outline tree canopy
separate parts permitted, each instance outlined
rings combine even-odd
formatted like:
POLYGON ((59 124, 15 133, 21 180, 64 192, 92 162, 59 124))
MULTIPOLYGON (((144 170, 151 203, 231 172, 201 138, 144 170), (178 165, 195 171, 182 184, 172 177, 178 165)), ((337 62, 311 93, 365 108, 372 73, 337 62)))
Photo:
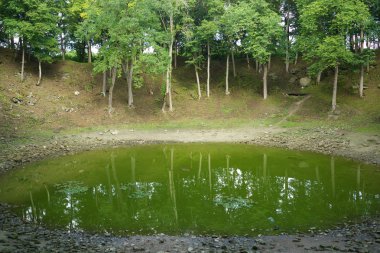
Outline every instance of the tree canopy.
MULTIPOLYGON (((380 1, 372 0, 232 0, 77 0, 70 1, 64 0, 0 0, 0 42, 2 46, 18 50, 24 55, 25 51, 37 58, 39 62, 51 62, 59 57, 65 60, 66 52, 75 52, 74 60, 93 62, 95 73, 103 73, 105 88, 107 77, 106 72, 111 70, 113 83, 116 78, 124 75, 127 82, 128 92, 128 105, 133 108, 133 90, 144 85, 141 77, 142 71, 162 75, 163 110, 173 110, 172 98, 172 69, 176 67, 177 54, 186 58, 186 62, 194 67, 197 83, 198 97, 202 98, 202 87, 200 83, 199 74, 207 60, 207 73, 206 96, 210 97, 210 67, 212 58, 226 58, 226 94, 229 94, 228 83, 229 62, 231 58, 235 77, 235 57, 254 59, 263 69, 263 98, 267 98, 267 76, 272 55, 284 58, 284 68, 289 71, 290 60, 296 60, 299 54, 309 63, 310 76, 320 76, 323 71, 334 69, 338 79, 338 69, 341 64, 361 69, 373 59, 372 50, 379 48, 380 36, 380 1), (98 48, 97 57, 93 59, 93 48, 98 48)), ((332 109, 335 110, 336 104, 336 80, 334 90, 332 109)), ((112 88, 110 90, 109 111, 112 112, 112 88)))

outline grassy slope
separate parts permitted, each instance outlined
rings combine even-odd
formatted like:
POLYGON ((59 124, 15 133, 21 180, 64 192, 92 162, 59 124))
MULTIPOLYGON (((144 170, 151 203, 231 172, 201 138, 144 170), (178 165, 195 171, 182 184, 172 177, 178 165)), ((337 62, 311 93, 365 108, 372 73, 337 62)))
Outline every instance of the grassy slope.
MULTIPOLYGON (((23 84, 19 80, 19 61, 15 62, 12 51, 0 48, 0 136, 27 135, 37 132, 41 133, 66 129, 97 129, 112 126, 136 128, 208 128, 268 125, 274 124, 287 114, 293 103, 302 98, 284 96, 289 91, 298 91, 298 86, 287 84, 293 74, 285 74, 282 59, 273 59, 269 82, 270 96, 266 102, 261 97, 261 76, 252 69, 248 70, 246 61, 237 61, 238 78, 230 77, 231 96, 224 96, 224 81, 225 68, 223 59, 213 59, 212 67, 211 97, 198 100, 196 96, 195 78, 193 68, 180 63, 178 69, 174 70, 173 82, 174 112, 164 114, 160 111, 162 98, 160 90, 162 81, 159 77, 144 77, 146 85, 135 91, 135 109, 129 109, 126 104, 127 97, 125 80, 119 79, 115 87, 114 104, 116 111, 110 118, 107 112, 107 99, 100 95, 101 85, 101 76, 93 75, 89 64, 66 61, 43 66, 44 78, 41 86, 36 86, 38 66, 32 59, 26 66, 27 79, 23 84), (28 96, 32 93, 37 102, 34 106, 27 106, 28 96), (12 97, 23 99, 23 104, 17 105, 11 102, 12 97), (74 91, 79 91, 81 95, 75 96, 74 91)), ((287 127, 296 126, 311 127, 322 124, 338 126, 366 131, 380 131, 380 104, 378 100, 380 93, 380 65, 375 65, 365 79, 368 88, 365 99, 361 99, 349 88, 358 82, 360 74, 346 71, 341 71, 338 102, 340 115, 329 116, 332 81, 332 75, 327 73, 321 85, 308 87, 305 91, 312 94, 312 98, 308 100, 298 112, 281 125, 287 127)), ((302 63, 291 68, 298 70, 298 76, 304 75, 305 67, 302 63)), ((202 70, 201 79, 204 88, 206 73, 202 70)), ((380 53, 376 61, 380 63, 380 53)))

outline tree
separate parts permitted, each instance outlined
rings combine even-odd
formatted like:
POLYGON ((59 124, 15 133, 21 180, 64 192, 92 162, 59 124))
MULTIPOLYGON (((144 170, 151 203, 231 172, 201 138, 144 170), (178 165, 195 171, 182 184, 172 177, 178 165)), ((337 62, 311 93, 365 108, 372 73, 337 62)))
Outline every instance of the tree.
POLYGON ((354 64, 355 59, 351 51, 349 51, 346 38, 350 35, 350 30, 364 25, 369 16, 368 10, 360 0, 335 1, 321 0, 317 0, 304 7, 301 14, 301 24, 302 26, 300 42, 301 47, 306 58, 321 71, 327 68, 334 68, 335 72, 332 101, 332 111, 336 111, 336 101, 339 66, 344 63, 349 64, 354 64))
POLYGON ((346 46, 344 38, 340 36, 329 36, 324 39, 324 41, 317 46, 316 52, 319 56, 319 63, 326 68, 334 68, 335 70, 333 87, 332 106, 332 111, 335 111, 337 103, 336 101, 338 84, 339 66, 345 63, 352 63, 354 59, 354 56, 352 52, 346 49, 346 46))
POLYGON ((34 55, 38 59, 39 67, 39 77, 36 85, 40 85, 42 77, 42 68, 41 63, 44 62, 52 63, 54 55, 58 52, 56 36, 58 35, 58 29, 56 25, 58 17, 57 10, 54 5, 54 1, 47 0, 45 1, 31 2, 31 7, 27 14, 34 32, 29 34, 29 42, 31 46, 31 49, 34 55))
POLYGON ((23 83, 24 79, 25 52, 28 37, 30 37, 33 32, 33 28, 31 23, 27 14, 30 9, 30 1, 11 1, 9 0, 2 3, 2 12, 5 13, 4 21, 4 29, 13 37, 18 37, 20 42, 20 49, 22 50, 21 69, 21 73, 20 78, 23 83))
POLYGON ((198 34, 197 33, 199 32, 196 26, 194 21, 190 16, 184 19, 184 24, 182 28, 182 32, 184 36, 184 56, 186 56, 188 60, 185 62, 194 66, 195 74, 196 78, 197 86, 198 99, 201 99, 201 88, 200 84, 199 75, 200 65, 204 62, 204 58, 202 54, 202 50, 198 34))
POLYGON ((210 84, 211 72, 210 74, 211 60, 212 53, 211 50, 212 44, 218 32, 219 24, 219 20, 224 12, 224 1, 220 0, 210 0, 206 2, 201 0, 202 4, 198 5, 203 8, 204 14, 199 22, 199 27, 198 32, 201 42, 206 45, 207 57, 207 73, 206 94, 208 98, 210 95, 210 84))
POLYGON ((243 18, 239 21, 240 29, 245 30, 245 34, 243 40, 244 51, 255 59, 264 66, 263 79, 263 98, 267 100, 267 85, 268 63, 272 54, 273 54, 275 49, 273 46, 281 35, 280 19, 279 15, 270 9, 267 3, 263 0, 255 1, 251 0, 246 2, 240 2, 236 7, 235 12, 243 18))
POLYGON ((172 80, 173 58, 173 48, 174 40, 176 33, 176 25, 173 20, 181 13, 181 9, 187 6, 187 0, 170 0, 162 2, 155 0, 155 8, 157 12, 161 22, 162 27, 162 31, 166 34, 166 41, 163 43, 167 45, 169 60, 167 63, 166 79, 166 83, 164 99, 162 110, 164 112, 166 111, 166 107, 168 105, 169 111, 173 111, 172 94, 172 80))

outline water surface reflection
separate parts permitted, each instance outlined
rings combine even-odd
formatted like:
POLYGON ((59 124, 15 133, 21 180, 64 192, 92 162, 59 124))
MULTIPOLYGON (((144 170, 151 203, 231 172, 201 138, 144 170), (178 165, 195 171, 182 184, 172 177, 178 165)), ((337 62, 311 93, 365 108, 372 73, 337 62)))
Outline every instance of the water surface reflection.
POLYGON ((327 156, 242 145, 220 144, 158 145, 120 149, 109 151, 95 151, 38 163, 22 170, 16 171, 0 179, 0 200, 19 205, 15 210, 26 220, 74 230, 82 229, 102 232, 106 231, 123 234, 137 233, 142 234, 161 233, 176 234, 181 233, 251 235, 304 230, 314 226, 324 227, 351 218, 379 214, 380 200, 379 173, 372 167, 341 159, 327 156))

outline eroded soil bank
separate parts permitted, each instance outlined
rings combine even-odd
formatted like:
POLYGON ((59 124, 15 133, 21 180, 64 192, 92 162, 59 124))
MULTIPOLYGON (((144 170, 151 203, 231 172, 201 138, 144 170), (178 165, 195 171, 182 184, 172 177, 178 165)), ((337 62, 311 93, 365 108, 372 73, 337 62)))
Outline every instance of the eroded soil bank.
MULTIPOLYGON (((331 230, 320 230, 316 228, 304 234, 272 236, 262 236, 254 238, 243 237, 199 236, 190 235, 172 236, 162 235, 146 236, 117 237, 110 235, 96 235, 83 232, 69 233, 65 231, 49 229, 25 222, 13 215, 8 205, 0 205, 0 252, 124 252, 187 252, 191 251, 198 252, 280 252, 331 251, 354 252, 380 252, 380 217, 374 217, 343 224, 338 224, 331 230)), ((222 130, 163 130, 145 131, 129 129, 118 130, 110 129, 106 131, 54 136, 42 138, 32 138, 20 141, 1 139, 0 173, 4 173, 8 170, 16 168, 31 162, 47 158, 71 154, 86 150, 164 142, 236 142, 281 147, 300 150, 307 150, 345 157, 373 164, 380 165, 380 135, 353 133, 337 129, 325 128, 307 129, 297 128, 287 129, 272 127, 270 128, 246 128, 222 130)))

